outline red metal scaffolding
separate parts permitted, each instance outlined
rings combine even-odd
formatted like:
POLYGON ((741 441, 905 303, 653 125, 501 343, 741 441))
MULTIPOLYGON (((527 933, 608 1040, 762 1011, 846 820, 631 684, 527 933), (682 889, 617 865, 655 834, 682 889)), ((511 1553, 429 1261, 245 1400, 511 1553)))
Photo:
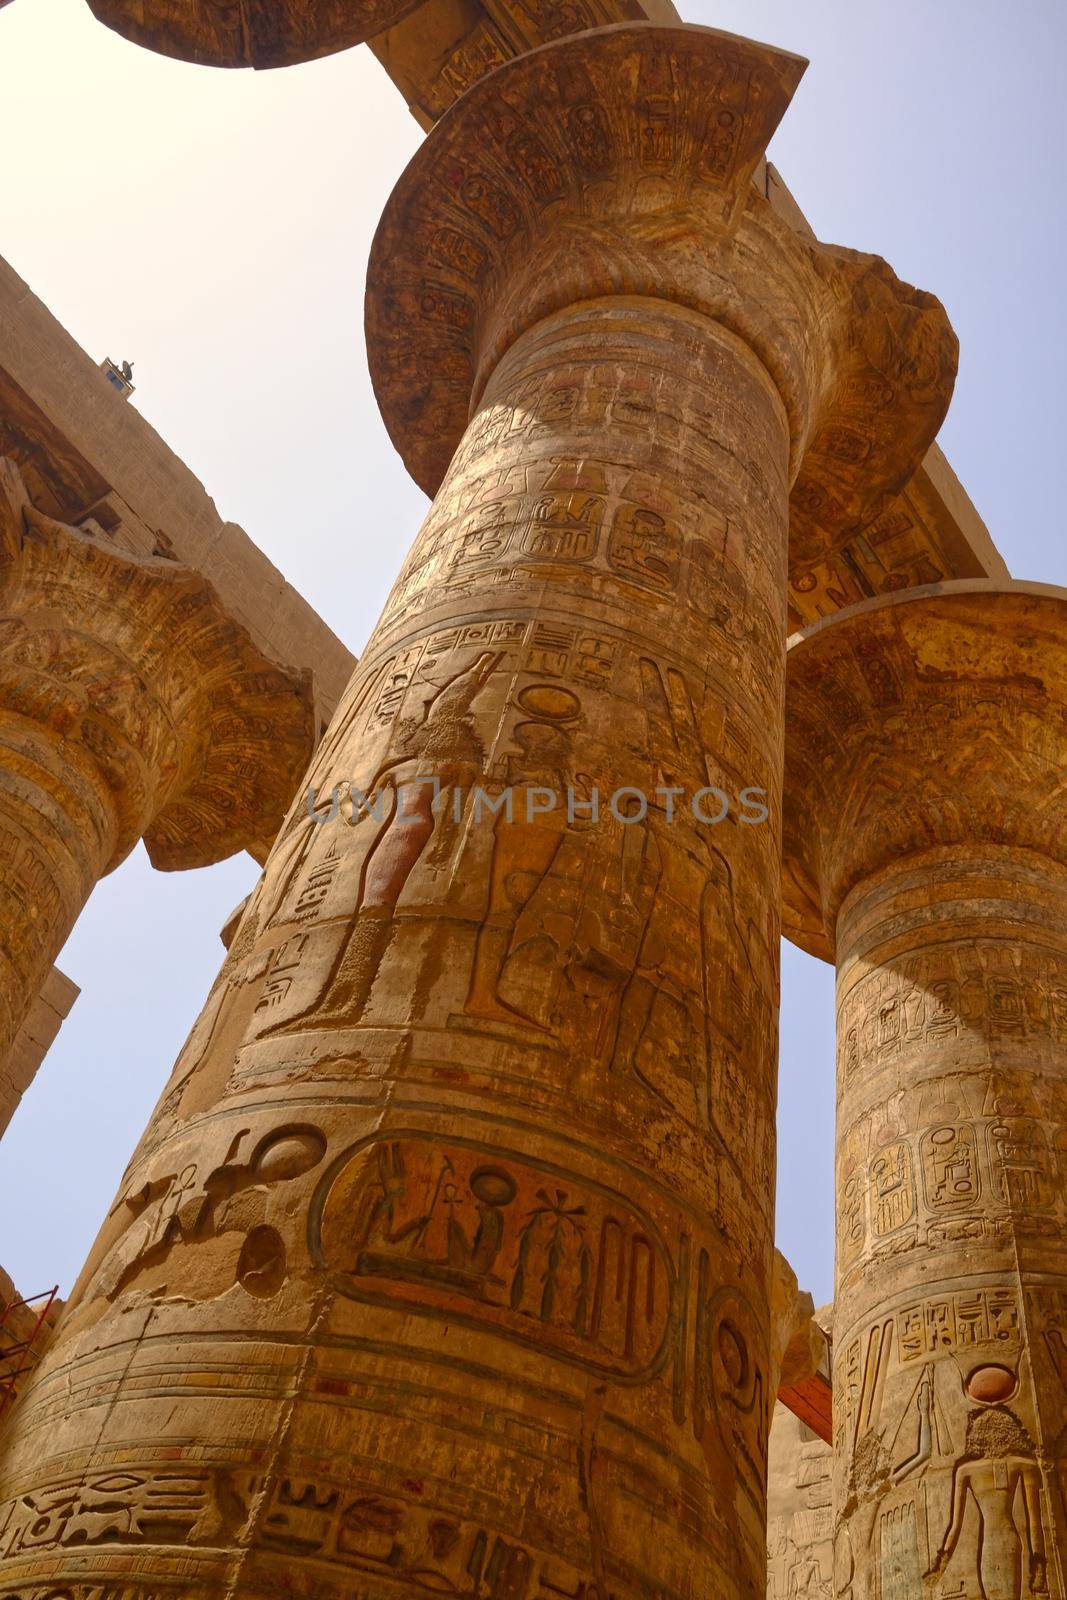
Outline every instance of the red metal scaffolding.
POLYGON ((58 1293, 57 1285, 48 1290, 32 1296, 17 1298, 0 1306, 0 1418, 15 1398, 19 1381, 37 1362, 39 1354, 35 1347, 58 1293), (22 1309, 26 1315, 21 1319, 17 1318, 16 1313, 22 1309), (15 1330, 22 1321, 21 1334, 15 1330))

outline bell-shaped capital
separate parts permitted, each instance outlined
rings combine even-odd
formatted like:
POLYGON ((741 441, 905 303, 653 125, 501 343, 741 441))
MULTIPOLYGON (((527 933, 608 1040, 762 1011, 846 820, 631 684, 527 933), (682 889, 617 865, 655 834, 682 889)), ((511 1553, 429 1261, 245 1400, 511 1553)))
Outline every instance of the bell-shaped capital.
POLYGON ((0 462, 0 707, 45 738, 64 742, 102 771, 117 815, 103 870, 116 866, 142 835, 154 865, 165 870, 207 865, 244 848, 263 859, 314 746, 310 675, 291 672, 266 659, 241 626, 228 617, 211 585, 195 571, 171 560, 140 557, 44 515, 31 504, 16 465, 4 457, 0 462))
POLYGON ((912 474, 940 427, 953 387, 958 347, 944 311, 933 297, 904 285, 879 258, 823 245, 791 228, 756 190, 751 177, 799 82, 805 63, 790 53, 706 28, 627 23, 565 38, 505 64, 476 84, 434 127, 393 191, 369 263, 366 320, 370 367, 383 417, 410 473, 428 494, 436 493, 471 414, 502 356, 529 328, 569 306, 610 297, 641 297, 686 306, 743 339, 771 375, 789 420, 792 563, 803 566, 877 516, 912 474))
POLYGON ((306 62, 360 44, 394 25, 416 7, 421 0, 88 0, 95 17, 128 40, 161 54, 196 64, 223 67, 275 68, 306 62))
POLYGON ((922 851, 943 851, 965 858, 969 850, 991 846, 1032 853, 1067 865, 1067 591, 1033 583, 960 580, 857 604, 793 637, 788 653, 784 930, 808 952, 833 960, 836 915, 848 891, 880 870, 922 851))

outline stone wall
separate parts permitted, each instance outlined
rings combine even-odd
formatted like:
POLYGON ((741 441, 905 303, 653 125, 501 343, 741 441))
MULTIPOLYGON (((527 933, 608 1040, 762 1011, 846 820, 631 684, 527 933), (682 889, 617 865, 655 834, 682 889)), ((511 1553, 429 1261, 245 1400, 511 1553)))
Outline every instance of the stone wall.
POLYGON ((832 1448, 779 1402, 775 1407, 770 1437, 768 1501, 768 1600, 834 1600, 832 1552, 832 1448))

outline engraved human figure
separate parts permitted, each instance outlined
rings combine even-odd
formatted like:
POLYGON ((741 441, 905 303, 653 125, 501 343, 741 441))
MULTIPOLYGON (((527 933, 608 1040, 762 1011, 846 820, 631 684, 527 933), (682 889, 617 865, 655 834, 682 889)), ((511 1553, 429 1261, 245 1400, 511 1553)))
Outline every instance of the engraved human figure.
POLYGON ((966 1125, 945 1125, 932 1130, 923 1141, 926 1154, 928 1199, 935 1206, 968 1205, 978 1198, 979 1191, 972 1130, 966 1125))
POLYGON ((545 1025, 518 1004, 501 996, 500 985, 508 959, 515 953, 515 934, 522 912, 549 873, 567 829, 573 826, 564 797, 574 785, 570 771, 571 739, 567 728, 548 721, 519 722, 511 735, 519 748, 504 757, 503 774, 509 793, 510 809, 498 812, 495 825, 487 909, 478 933, 466 1010, 470 1014, 515 1025, 545 1025))
POLYGON ((1022 1600, 1047 1593, 1047 1561, 1042 1505, 1042 1480, 1031 1439, 1012 1412, 999 1407, 972 1413, 968 1422, 966 1454, 953 1472, 950 1520, 935 1562, 926 1578, 928 1585, 941 1578, 958 1551, 980 1585, 981 1600, 1022 1600), (963 1538, 969 1501, 976 1508, 979 1536, 965 1549, 963 1538))
POLYGON ((823 1578, 819 1560, 811 1551, 802 1553, 800 1560, 791 1568, 789 1575, 788 1600, 832 1600, 830 1591, 823 1578))
POLYGON ((919 1420, 918 1440, 915 1451, 906 1459, 892 1469, 893 1483, 898 1483, 915 1469, 929 1462, 933 1453, 934 1433, 933 1410, 934 1396, 932 1367, 928 1366, 924 1369, 915 1397, 915 1403, 919 1420))
MULTIPOLYGON (((356 1023, 362 1015, 391 936, 396 905, 412 871, 437 828, 451 829, 451 806, 435 806, 437 795, 477 774, 484 754, 470 715, 472 704, 503 660, 503 654, 484 651, 447 681, 425 704, 421 721, 408 727, 404 753, 378 769, 371 786, 372 795, 387 790, 391 796, 389 812, 371 844, 364 862, 350 924, 334 959, 326 984, 294 1015, 263 1031, 267 1034, 279 1034, 301 1029, 325 1030, 356 1023)), ((356 827, 366 825, 366 810, 353 819, 356 827)))
POLYGON ((517 696, 523 708, 536 710, 541 720, 519 722, 512 734, 519 751, 506 754, 499 768, 511 795, 511 813, 498 812, 494 833, 489 903, 478 937, 467 1012, 481 1017, 556 1029, 568 1048, 597 1063, 614 1037, 622 991, 633 970, 660 876, 660 859, 645 823, 610 802, 611 783, 604 773, 573 770, 570 723, 581 713, 577 695, 550 685, 534 685, 517 696))
POLYGON ((657 891, 635 955, 634 968, 621 995, 611 1066, 614 1073, 633 1074, 652 1095, 669 1104, 681 1098, 694 1117, 700 1117, 706 1097, 706 1062, 698 1026, 707 971, 715 969, 708 952, 709 935, 714 935, 723 883, 716 852, 703 847, 703 840, 692 850, 676 844, 673 825, 661 823, 658 813, 652 811, 650 856, 658 868, 657 891), (674 934, 682 915, 694 918, 694 938, 681 946, 674 934), (677 1083, 678 1076, 691 1080, 687 1090, 677 1083), (704 915, 709 904, 713 914, 704 915))

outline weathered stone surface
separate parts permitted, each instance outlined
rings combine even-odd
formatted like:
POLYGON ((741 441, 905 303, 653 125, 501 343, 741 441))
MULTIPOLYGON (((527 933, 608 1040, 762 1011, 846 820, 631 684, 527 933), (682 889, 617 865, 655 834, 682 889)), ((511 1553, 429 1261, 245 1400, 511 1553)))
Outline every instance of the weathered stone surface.
POLYGON ((192 63, 221 67, 275 68, 312 60, 363 42, 411 11, 419 0, 88 0, 97 18, 132 42, 192 63))
POLYGON ((838 1246, 834 1360, 837 1600, 880 1600, 887 1595, 1021 1600, 1038 1595, 1063 1600, 1067 1528, 1067 842, 1067 593, 1024 584, 957 583, 854 608, 794 639, 789 652, 786 921, 793 938, 838 966, 838 1246))
POLYGON ((773 1385, 776 1390, 783 1384, 811 1376, 818 1364, 818 1340, 812 1336, 814 1306, 811 1294, 800 1290, 795 1272, 777 1248, 774 1253, 771 1288, 772 1356, 773 1385))
MULTIPOLYGON (((200 483, 134 408, 123 403, 97 367, 6 262, 0 260, 0 451, 17 465, 29 499, 38 511, 76 528, 122 556, 172 558, 207 578, 226 617, 248 636, 264 663, 312 681, 315 728, 324 730, 356 663, 352 655, 239 527, 222 519, 200 483)), ((37 1069, 55 1029, 55 1010, 37 1000, 0 1066, 0 1132, 37 1069)), ((279 821, 289 796, 276 792, 267 806, 279 821)), ((271 839, 248 837, 248 847, 262 861, 271 839)))
POLYGON ((798 629, 863 600, 957 578, 1009 578, 1008 569, 939 447, 935 443, 899 495, 871 522, 821 554, 809 565, 795 562, 790 573, 789 628, 798 629))
MULTIPOLYGON (((832 546, 812 549, 807 560, 797 558, 790 572, 789 622, 795 628, 870 596, 952 578, 1009 575, 984 526, 938 448, 933 445, 903 490, 891 496, 871 523, 855 528, 832 546)), ((370 39, 370 44, 423 129, 428 129, 474 84, 504 63, 552 40, 603 25, 643 19, 666 25, 680 20, 671 0, 426 0, 370 39)), ((761 194, 791 228, 814 235, 775 167, 761 158, 753 178, 761 194)))
MULTIPOLYGON (((793 562, 789 576, 789 623, 794 629, 868 597, 952 578, 1009 576, 985 526, 935 443, 899 494, 893 496, 873 520, 833 543, 793 562)), ((678 19, 670 0, 446 0, 428 0, 370 45, 426 130, 473 84, 506 61, 550 40, 597 25, 634 18, 642 11, 649 20, 663 23, 678 19)), ((788 227, 815 239, 810 226, 775 166, 761 158, 753 180, 759 192, 788 227)))
POLYGON ((0 956, 0 1055, 8 1049, 93 885, 143 837, 153 864, 164 869, 209 864, 245 847, 265 854, 313 745, 312 709, 307 681, 270 666, 222 611, 207 582, 172 561, 136 558, 38 511, 30 502, 16 466, 0 457, 0 878, 5 936, 0 956))
MULTIPOLYGON (((803 65, 795 57, 705 30, 631 28, 552 45, 484 82, 431 135, 392 200, 371 261, 368 316, 373 370, 392 433, 436 498, 312 770, 321 817, 298 799, 72 1298, 62 1331, 16 1415, 4 1460, 3 1579, 8 1588, 107 1582, 134 1594, 350 1597, 420 1592, 753 1598, 766 1588, 766 1438, 782 1343, 772 1324, 773 1143, 786 573, 791 484, 822 492, 828 538, 871 510, 926 449, 948 398, 954 345, 941 311, 873 260, 811 244, 772 215, 749 180, 803 65), (827 448, 844 410, 870 446, 860 475, 827 448), (869 360, 893 383, 894 427, 872 402, 869 360)), ((814 510, 794 503, 799 536, 814 541, 814 510)))
POLYGON ((80 991, 77 985, 54 966, 49 972, 37 997, 30 1003, 23 1020, 8 1050, 0 1059, 0 1137, 8 1125, 25 1091, 29 1086, 80 991))

